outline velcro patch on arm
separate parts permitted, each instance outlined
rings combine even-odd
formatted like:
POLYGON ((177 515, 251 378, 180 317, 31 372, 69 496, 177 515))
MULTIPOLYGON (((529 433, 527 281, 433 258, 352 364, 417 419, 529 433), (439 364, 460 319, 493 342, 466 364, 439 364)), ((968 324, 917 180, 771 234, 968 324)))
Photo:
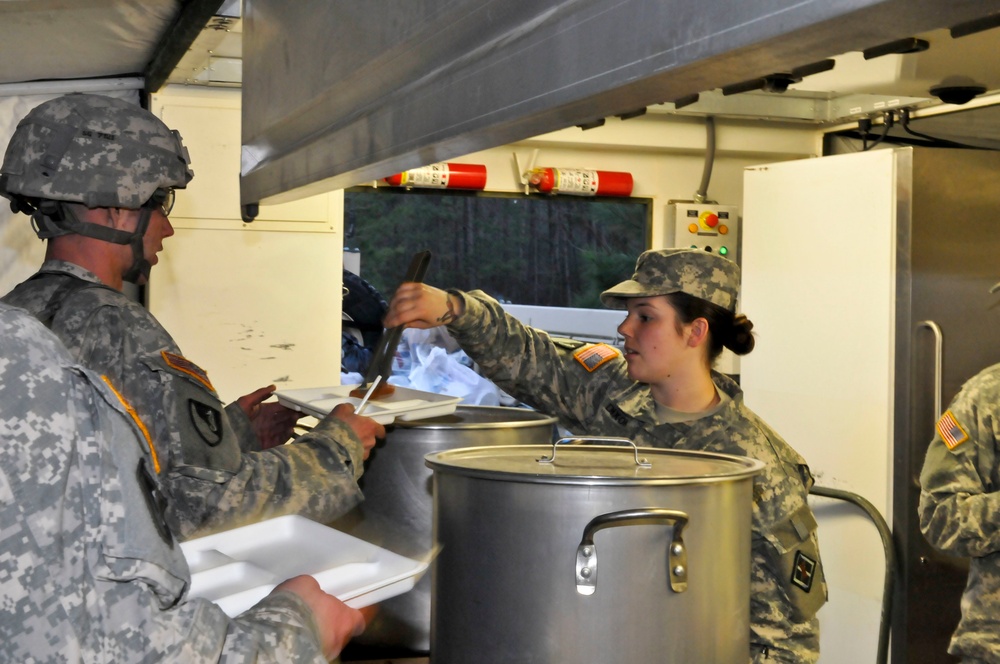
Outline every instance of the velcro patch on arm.
POLYGON ((207 376, 208 373, 192 362, 181 356, 162 350, 161 355, 168 366, 174 369, 182 372, 194 378, 200 382, 211 391, 215 391, 213 386, 207 376))
POLYGON ((619 351, 613 347, 606 344, 593 344, 582 347, 572 355, 588 372, 592 372, 607 362, 618 357, 619 351))
POLYGON ((158 475, 161 470, 157 452, 148 429, 133 407, 112 384, 110 380, 105 374, 101 376, 103 381, 110 389, 112 393, 116 396, 143 436, 147 443, 154 466, 154 470, 158 475))
POLYGON ((968 440, 969 436, 959 423, 951 411, 949 410, 937 421, 936 428, 938 433, 948 448, 952 450, 968 440))

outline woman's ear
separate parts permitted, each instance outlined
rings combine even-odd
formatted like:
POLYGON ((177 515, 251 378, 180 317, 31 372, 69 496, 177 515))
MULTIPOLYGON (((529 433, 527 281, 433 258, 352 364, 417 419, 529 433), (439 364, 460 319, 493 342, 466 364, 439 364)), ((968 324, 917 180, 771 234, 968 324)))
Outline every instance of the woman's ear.
POLYGON ((709 330, 707 319, 700 317, 694 320, 690 325, 690 334, 687 342, 690 347, 696 347, 707 341, 709 330))

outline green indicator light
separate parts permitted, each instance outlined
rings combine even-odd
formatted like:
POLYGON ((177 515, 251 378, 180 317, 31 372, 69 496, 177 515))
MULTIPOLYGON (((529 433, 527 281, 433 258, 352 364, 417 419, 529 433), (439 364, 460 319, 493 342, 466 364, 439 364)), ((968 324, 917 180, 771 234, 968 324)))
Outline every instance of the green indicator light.
POLYGON ((728 248, 724 246, 723 246, 719 248, 719 254, 724 256, 728 254, 728 248))

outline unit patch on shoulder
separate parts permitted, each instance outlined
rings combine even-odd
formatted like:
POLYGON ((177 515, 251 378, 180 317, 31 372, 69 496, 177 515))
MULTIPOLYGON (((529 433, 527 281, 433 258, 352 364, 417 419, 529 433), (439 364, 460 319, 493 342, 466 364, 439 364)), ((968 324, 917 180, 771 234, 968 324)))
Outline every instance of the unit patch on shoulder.
POLYGON ((969 437, 967 433, 958 422, 953 414, 950 410, 945 412, 936 424, 937 431, 949 449, 953 450, 958 446, 967 441, 969 437))
POLYGON ((188 402, 190 419, 196 431, 209 446, 216 447, 222 440, 223 432, 221 412, 209 405, 190 398, 188 402))
POLYGON ((576 351, 573 356, 588 372, 592 372, 608 361, 616 358, 619 354, 618 350, 606 344, 591 344, 583 347, 576 351))
POLYGON ((816 561, 799 551, 797 551, 795 556, 791 580, 792 584, 801 589, 806 593, 810 592, 815 574, 816 565, 816 561))
POLYGON ((162 350, 161 355, 166 364, 172 368, 182 372, 194 378, 203 384, 210 390, 214 392, 214 388, 209 379, 206 372, 192 362, 181 356, 162 350))

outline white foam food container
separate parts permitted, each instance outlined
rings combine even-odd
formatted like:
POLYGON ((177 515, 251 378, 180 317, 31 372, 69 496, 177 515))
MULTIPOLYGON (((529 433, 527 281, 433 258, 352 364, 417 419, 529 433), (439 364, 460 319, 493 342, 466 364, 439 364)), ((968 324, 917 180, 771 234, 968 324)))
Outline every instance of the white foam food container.
POLYGON ((252 607, 282 581, 303 574, 314 576, 322 589, 354 608, 361 608, 404 593, 412 588, 430 563, 407 558, 324 525, 296 515, 289 515, 183 542, 181 547, 190 568, 192 580, 189 596, 208 599, 219 605, 228 616, 234 617, 252 607))
MULTIPOLYGON (((397 418, 404 421, 416 420, 449 415, 455 411, 462 398, 426 392, 399 386, 394 386, 393 394, 376 399, 369 399, 362 414, 371 418, 384 425, 392 424, 397 418)), ((359 385, 336 386, 276 391, 275 395, 280 403, 289 408, 321 419, 340 403, 352 403, 356 410, 363 398, 349 396, 352 390, 357 389, 359 385)))

